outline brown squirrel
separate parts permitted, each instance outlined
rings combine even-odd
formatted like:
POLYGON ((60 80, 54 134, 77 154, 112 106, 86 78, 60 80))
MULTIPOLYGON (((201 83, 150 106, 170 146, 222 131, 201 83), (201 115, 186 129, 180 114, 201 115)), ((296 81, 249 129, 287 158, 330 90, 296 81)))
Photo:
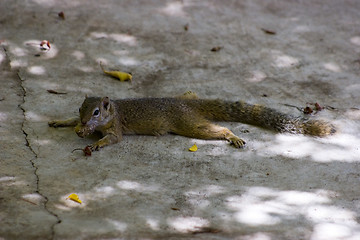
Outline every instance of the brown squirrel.
POLYGON ((323 137, 335 133, 336 131, 335 127, 331 124, 321 120, 308 120, 281 113, 273 109, 259 105, 253 105, 240 101, 233 102, 220 100, 213 100, 199 99, 195 93, 188 92, 183 95, 173 98, 146 98, 132 99, 110 100, 109 97, 86 97, 79 110, 80 114, 80 118, 74 118, 62 121, 51 121, 47 124, 52 127, 59 127, 76 126, 75 130, 78 136, 85 137, 91 134, 95 131, 101 132, 104 137, 89 146, 92 151, 121 141, 124 134, 162 135, 168 133, 172 133, 193 138, 206 139, 218 139, 227 140, 237 148, 241 148, 245 146, 245 141, 235 135, 228 128, 222 127, 211 122, 212 121, 227 121, 240 122, 278 131, 279 132, 285 132, 323 137))

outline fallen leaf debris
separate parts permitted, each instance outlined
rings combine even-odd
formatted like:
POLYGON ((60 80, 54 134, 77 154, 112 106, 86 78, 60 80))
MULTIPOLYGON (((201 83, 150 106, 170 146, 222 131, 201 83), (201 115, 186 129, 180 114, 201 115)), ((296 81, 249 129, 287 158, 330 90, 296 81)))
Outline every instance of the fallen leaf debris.
POLYGON ((267 34, 272 35, 276 35, 276 32, 274 31, 263 28, 261 28, 262 31, 267 34))
POLYGON ((65 15, 63 11, 62 11, 58 13, 59 18, 62 18, 60 19, 65 20, 65 15))
POLYGON ((73 193, 74 194, 70 194, 66 199, 68 200, 68 199, 81 204, 82 202, 79 198, 77 194, 73 193))
POLYGON ((49 51, 51 47, 50 42, 47 40, 43 40, 42 42, 41 40, 40 46, 40 50, 45 51, 49 51))
POLYGON ((103 72, 108 75, 118 79, 122 82, 125 81, 131 81, 132 79, 132 74, 130 73, 118 71, 107 71, 103 68, 102 63, 103 62, 100 62, 100 66, 103 72))
POLYGON ((198 149, 197 145, 195 143, 193 146, 189 148, 189 151, 194 152, 196 152, 198 149))
POLYGON ((215 46, 217 47, 213 47, 211 50, 212 52, 216 52, 221 50, 223 48, 220 46, 215 46))

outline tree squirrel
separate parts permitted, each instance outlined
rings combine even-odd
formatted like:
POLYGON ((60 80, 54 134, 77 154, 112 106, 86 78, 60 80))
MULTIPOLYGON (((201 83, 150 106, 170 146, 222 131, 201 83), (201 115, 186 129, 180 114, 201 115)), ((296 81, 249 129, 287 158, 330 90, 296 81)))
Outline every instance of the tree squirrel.
POLYGON ((120 142, 123 134, 135 134, 154 135, 156 136, 171 133, 193 138, 206 139, 217 139, 226 140, 238 148, 243 148, 246 142, 226 128, 215 124, 210 121, 227 121, 240 122, 278 131, 279 132, 285 132, 323 137, 335 133, 336 131, 335 127, 331 124, 321 120, 308 120, 281 113, 273 109, 259 105, 253 105, 240 101, 233 102, 220 100, 211 100, 199 99, 195 93, 189 91, 183 95, 173 98, 146 98, 132 99, 110 100, 109 97, 86 97, 79 110, 80 118, 73 118, 62 121, 51 121, 47 124, 52 127, 61 127, 76 126, 75 131, 79 137, 85 137, 91 134, 95 131, 101 132, 104 137, 89 146, 92 151, 98 150, 105 146, 120 142))

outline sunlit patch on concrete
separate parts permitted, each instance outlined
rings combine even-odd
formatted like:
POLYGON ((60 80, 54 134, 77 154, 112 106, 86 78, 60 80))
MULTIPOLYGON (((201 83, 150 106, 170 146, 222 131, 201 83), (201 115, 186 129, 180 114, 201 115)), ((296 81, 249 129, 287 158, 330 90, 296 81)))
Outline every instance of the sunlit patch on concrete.
POLYGON ((313 141, 308 141, 308 137, 301 135, 280 134, 276 134, 273 143, 264 146, 264 142, 252 142, 261 155, 263 154, 282 155, 286 157, 294 158, 298 158, 305 157, 310 155, 313 148, 313 141))
POLYGON ((177 218, 170 219, 167 221, 170 226, 171 226, 177 231, 183 233, 187 233, 201 230, 201 228, 207 227, 210 225, 209 224, 208 220, 202 218, 196 217, 179 217, 177 218))
POLYGON ((0 183, 5 182, 11 181, 15 181, 16 177, 12 176, 3 176, 5 177, 0 177, 0 183))
POLYGON ((343 224, 339 223, 321 223, 314 226, 314 229, 310 239, 313 240, 325 240, 334 239, 353 240, 360 239, 360 231, 359 229, 355 230, 353 228, 343 224))
MULTIPOLYGON (((345 115, 349 118, 353 120, 360 120, 360 109, 348 109, 345 113, 345 115)), ((356 87, 359 89, 360 92, 360 85, 356 87)))
POLYGON ((135 46, 137 45, 137 41, 136 37, 133 36, 128 34, 122 33, 110 33, 110 34, 103 32, 92 32, 91 34, 90 32, 90 37, 94 39, 101 39, 103 38, 113 40, 119 43, 124 43, 130 46, 135 46))
POLYGON ((17 178, 12 176, 3 176, 5 177, 0 177, 0 185, 5 186, 23 186, 27 184, 25 182, 21 180, 17 180, 17 178))
POLYGON ((328 203, 331 201, 330 200, 324 193, 322 197, 321 195, 307 192, 295 191, 285 191, 277 194, 277 198, 282 202, 286 204, 292 205, 296 205, 300 206, 303 205, 307 205, 315 203, 328 203))
POLYGON ((7 120, 7 118, 8 118, 6 113, 2 112, 0 112, 0 121, 2 122, 7 120))
POLYGON ((348 162, 360 161, 358 157, 359 155, 360 138, 352 135, 340 133, 326 138, 315 138, 301 135, 283 134, 277 134, 271 144, 265 144, 261 142, 253 142, 259 154, 264 156, 275 155, 273 156, 279 155, 290 158, 299 159, 304 158, 308 158, 314 161, 321 162, 341 161, 348 162))
POLYGON ((153 230, 155 231, 159 231, 160 230, 160 226, 159 221, 151 218, 147 218, 146 220, 146 224, 153 230))
POLYGON ((199 196, 200 197, 191 198, 186 201, 197 209, 206 209, 206 208, 210 207, 211 203, 209 200, 203 199, 203 197, 199 196))
POLYGON ((107 38, 108 36, 108 34, 104 32, 91 32, 90 35, 91 37, 96 39, 107 38))
POLYGON ((56 57, 59 51, 57 47, 53 42, 51 45, 51 46, 50 50, 46 52, 45 52, 40 56, 45 59, 50 59, 56 57))
POLYGON ((45 74, 46 71, 44 67, 42 66, 30 66, 32 67, 28 67, 28 72, 34 75, 41 75, 45 74))
POLYGON ((113 34, 109 34, 109 38, 114 40, 118 42, 124 43, 130 46, 136 46, 137 44, 137 42, 136 37, 132 36, 128 34, 127 34, 111 33, 113 34))
POLYGON ((198 146, 198 151, 202 151, 205 147, 208 148, 211 144, 212 148, 207 150, 207 154, 213 156, 220 156, 225 154, 229 152, 228 144, 229 143, 223 140, 207 140, 195 139, 191 139, 190 142, 191 142, 189 147, 195 144, 198 146))
POLYGON ((44 146, 42 145, 47 145, 52 143, 52 140, 46 139, 34 139, 34 142, 39 145, 44 146))
POLYGON ((277 224, 288 219, 297 219, 299 215, 304 217, 309 221, 315 224, 315 229, 311 239, 345 239, 354 239, 346 237, 355 236, 360 236, 360 230, 357 225, 356 217, 356 213, 341 207, 329 205, 337 194, 336 192, 325 190, 319 190, 315 192, 287 191, 279 191, 262 187, 249 187, 245 193, 239 196, 231 196, 226 199, 226 206, 230 209, 234 211, 233 218, 241 223, 256 226, 277 224))
POLYGON ((241 239, 246 240, 272 240, 272 237, 271 237, 265 233, 257 232, 259 233, 255 233, 251 235, 247 235, 241 238, 241 239))
POLYGON ((355 98, 359 96, 360 88, 360 84, 356 83, 358 84, 352 84, 345 87, 346 92, 349 92, 347 93, 352 94, 352 97, 355 98))
POLYGON ((106 219, 108 223, 110 223, 117 231, 124 232, 127 228, 127 224, 123 222, 116 220, 110 219, 106 219))
POLYGON ((117 50, 113 52, 115 55, 122 56, 129 55, 129 51, 127 50, 117 50))
POLYGON ((246 224, 254 226, 259 225, 275 225, 277 224, 282 220, 276 215, 283 214, 289 209, 284 205, 279 205, 279 203, 270 200, 266 203, 262 201, 261 197, 254 194, 245 194, 241 196, 231 196, 226 199, 226 206, 235 211, 233 216, 236 221, 246 224))
POLYGON ((296 58, 285 54, 280 51, 276 50, 272 50, 271 53, 272 57, 274 60, 274 66, 281 68, 285 68, 292 67, 299 64, 300 63, 298 59, 296 58))
POLYGON ((350 41, 352 43, 356 45, 360 46, 360 36, 355 36, 351 38, 350 41))
POLYGON ((277 55, 279 56, 275 56, 275 65, 280 68, 284 68, 291 67, 295 65, 299 64, 299 60, 293 57, 286 55, 277 55))
POLYGON ((31 1, 44 7, 45 6, 52 6, 54 5, 56 1, 54 0, 31 0, 31 1))
POLYGON ((21 197, 24 199, 24 200, 34 204, 40 205, 43 200, 43 197, 36 193, 32 193, 34 194, 26 194, 21 197))
POLYGON ((85 66, 80 66, 76 67, 76 68, 81 71, 86 73, 90 73, 95 71, 93 67, 85 66))
POLYGON ((10 63, 10 65, 12 69, 22 67, 26 67, 27 65, 27 61, 23 59, 14 59, 16 60, 12 60, 10 63))
POLYGON ((17 57, 21 57, 27 55, 27 51, 25 49, 18 47, 13 47, 15 48, 10 48, 10 52, 16 56, 17 57))
POLYGON ((2 52, 0 52, 0 65, 5 59, 5 54, 2 52))
POLYGON ((353 223, 355 218, 354 214, 348 210, 326 205, 331 202, 331 197, 337 194, 333 192, 325 190, 319 190, 315 192, 289 191, 280 191, 262 187, 249 187, 246 192, 238 196, 231 196, 226 199, 226 206, 230 209, 234 211, 233 216, 234 219, 241 223, 254 226, 267 225, 273 225, 278 224, 285 219, 294 219, 298 217, 298 215, 303 215, 313 222, 323 222, 332 219, 332 221, 346 221, 349 223, 353 223), (336 216, 330 216, 334 214, 336 216))
POLYGON ((225 189, 221 186, 213 185, 209 185, 190 191, 186 192, 185 195, 188 196, 204 196, 208 197, 220 194, 225 192, 225 189))
POLYGON ((305 25, 299 25, 297 26, 292 30, 297 33, 302 33, 311 31, 310 27, 305 25))
POLYGON ((262 81, 267 77, 265 73, 261 71, 256 70, 252 72, 252 76, 251 77, 247 79, 247 81, 252 82, 260 82, 262 81))
POLYGON ((65 194, 67 195, 62 195, 59 200, 63 204, 57 204, 57 208, 63 210, 67 211, 72 209, 73 208, 84 208, 87 206, 87 202, 90 200, 86 197, 86 194, 78 193, 76 193, 82 202, 81 204, 72 200, 68 199, 69 195, 73 193, 73 192, 69 193, 65 194))
MULTIPOLYGON (((106 201, 106 199, 113 196, 117 194, 116 190, 114 187, 110 186, 103 186, 101 187, 97 187, 92 191, 87 192, 80 194, 79 195, 80 200, 81 199, 83 203, 81 205, 85 204, 83 205, 85 206, 87 202, 92 201, 106 201)), ((72 207, 75 205, 68 205, 67 203, 67 206, 72 207)))
POLYGON ((95 59, 96 63, 99 64, 99 70, 100 68, 100 63, 101 61, 102 65, 106 66, 110 63, 109 62, 106 58, 99 57, 95 59))
POLYGON ((110 186, 103 186, 105 187, 100 187, 95 189, 95 191, 99 198, 106 198, 111 196, 114 195, 115 191, 116 190, 112 187, 110 186))
POLYGON ((306 216, 314 222, 319 223, 324 222, 326 222, 330 219, 332 219, 332 222, 336 222, 345 224, 356 225, 356 214, 353 212, 349 211, 349 210, 334 206, 320 205, 314 204, 307 209, 306 216))
POLYGON ((60 210, 65 211, 71 211, 72 209, 73 208, 60 204, 54 204, 54 207, 60 210))
POLYGON ((141 188, 142 187, 141 184, 140 184, 136 182, 130 181, 121 181, 117 183, 117 186, 122 189, 127 190, 137 190, 141 188))
POLYGON ((79 61, 83 59, 84 59, 85 55, 82 51, 79 51, 77 50, 75 51, 71 54, 75 59, 79 61))
POLYGON ((137 182, 133 181, 129 181, 123 180, 125 181, 120 181, 116 184, 118 188, 125 190, 131 190, 141 192, 156 192, 160 190, 159 186, 153 185, 147 185, 141 184, 137 182))
POLYGON ((337 65, 337 64, 329 62, 330 63, 324 63, 323 66, 326 67, 324 68, 333 72, 341 72, 341 70, 340 66, 337 65))
POLYGON ((136 66, 140 64, 140 62, 134 58, 132 57, 122 57, 118 59, 118 62, 123 65, 128 66, 136 66))
POLYGON ((179 1, 174 1, 176 2, 168 2, 165 7, 164 7, 159 11, 169 16, 185 17, 186 15, 186 14, 183 9, 183 3, 179 1))
POLYGON ((27 111, 25 112, 26 118, 26 119, 32 122, 44 122, 48 119, 45 116, 41 115, 38 114, 32 111, 27 111))

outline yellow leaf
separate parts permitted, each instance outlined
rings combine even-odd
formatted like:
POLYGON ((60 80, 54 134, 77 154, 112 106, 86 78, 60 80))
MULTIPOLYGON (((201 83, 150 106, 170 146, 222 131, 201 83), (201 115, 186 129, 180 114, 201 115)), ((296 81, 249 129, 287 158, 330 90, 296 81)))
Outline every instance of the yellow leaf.
POLYGON ((103 72, 106 74, 116 78, 120 80, 121 81, 129 81, 127 80, 131 81, 132 79, 132 75, 129 73, 118 71, 108 71, 104 70, 104 69, 101 62, 100 63, 100 67, 101 67, 103 72))
POLYGON ((83 202, 79 199, 78 195, 73 193, 74 194, 68 195, 70 196, 66 199, 69 199, 73 201, 77 202, 81 204, 83 202))
POLYGON ((189 148, 189 151, 194 152, 198 150, 198 148, 195 143, 193 146, 189 148))

